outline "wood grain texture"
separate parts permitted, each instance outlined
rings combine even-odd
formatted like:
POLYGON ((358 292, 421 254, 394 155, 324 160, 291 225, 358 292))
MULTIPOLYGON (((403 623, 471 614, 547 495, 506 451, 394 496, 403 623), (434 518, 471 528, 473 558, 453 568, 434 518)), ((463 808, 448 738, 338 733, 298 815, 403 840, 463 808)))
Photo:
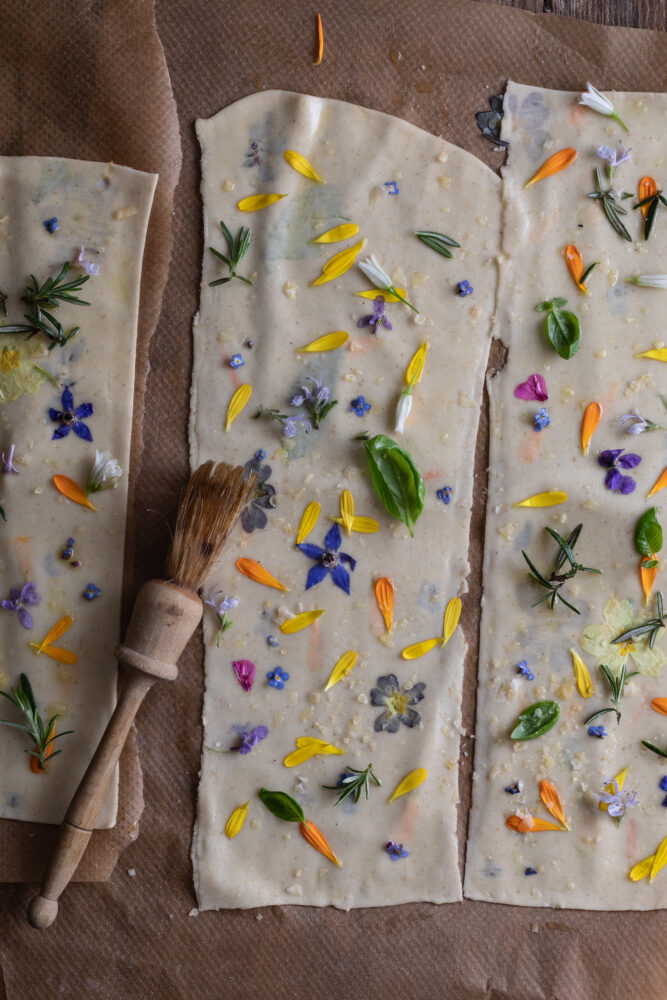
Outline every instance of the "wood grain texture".
POLYGON ((550 13, 590 21, 598 24, 661 30, 667 30, 667 3, 663 0, 481 0, 484 2, 519 8, 534 13, 550 13))

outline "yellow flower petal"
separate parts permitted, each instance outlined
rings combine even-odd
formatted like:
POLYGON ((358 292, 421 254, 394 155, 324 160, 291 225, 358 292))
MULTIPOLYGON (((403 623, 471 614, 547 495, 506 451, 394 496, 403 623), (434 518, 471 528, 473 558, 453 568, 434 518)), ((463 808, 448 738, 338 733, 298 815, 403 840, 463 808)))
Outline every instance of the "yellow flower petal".
POLYGON ((238 807, 232 812, 225 826, 225 834, 230 839, 236 836, 242 829, 247 816, 249 805, 249 801, 238 807))
POLYGON ((306 177, 318 183, 324 183, 323 179, 318 174, 306 158, 296 151, 287 149, 284 153, 284 158, 289 165, 296 171, 306 177))
POLYGON ((429 346, 428 341, 423 343, 413 356, 405 372, 405 380, 408 387, 410 384, 417 385, 421 378, 423 373, 426 354, 429 346))
POLYGON ((313 737, 298 737, 295 741, 297 747, 317 747, 324 748, 330 745, 328 741, 313 737))
POLYGON ((358 657, 357 652, 350 650, 342 655, 333 669, 323 690, 327 691, 349 674, 356 664, 358 657))
POLYGON ((67 476, 61 475, 53 475, 53 482, 58 491, 70 500, 79 504, 91 510, 96 511, 96 509, 79 485, 67 476))
POLYGON ((361 516, 354 516, 350 530, 361 533, 375 533, 379 530, 380 524, 374 519, 361 516))
POLYGON ((302 517, 296 539, 296 545, 301 544, 312 530, 318 520, 321 508, 319 502, 313 501, 306 508, 302 517))
POLYGON ((419 768, 414 770, 399 782, 388 801, 391 802, 414 789, 423 783, 426 779, 428 774, 427 770, 423 768, 419 768))
POLYGON ((343 241, 355 235, 359 232, 359 227, 353 223, 346 223, 329 230, 310 242, 320 244, 328 244, 343 241))
POLYGON ((237 206, 239 210, 246 212, 253 212, 265 208, 286 197, 286 194, 270 193, 246 197, 240 200, 237 206))
POLYGON ((661 842, 653 858, 650 873, 650 877, 649 881, 652 882, 656 876, 667 863, 667 836, 661 842))
POLYGON ((570 652, 572 658, 573 668, 577 689, 582 698, 589 698, 593 692, 593 686, 590 674, 584 662, 574 649, 571 647, 570 652))
POLYGON ((589 404, 583 414, 581 429, 581 446, 584 455, 587 455, 590 441, 602 417, 603 412, 602 407, 598 402, 594 401, 589 404))
POLYGON ((252 392, 252 388, 250 384, 243 384, 236 390, 231 399, 227 411, 225 421, 225 431, 229 431, 232 423, 237 418, 249 401, 252 392))
POLYGON ((667 362, 667 348, 662 348, 658 349, 652 350, 635 355, 635 358, 646 358, 663 362, 667 362))
POLYGON ((402 650, 401 655, 403 659, 408 660, 419 658, 424 655, 443 642, 443 638, 433 638, 407 647, 402 650))
POLYGON ((620 791, 623 787, 629 770, 629 764, 616 774, 614 779, 620 791))
POLYGON ((352 524, 354 520, 354 500, 351 491, 346 489, 341 492, 340 501, 341 520, 347 534, 350 535, 352 528, 352 524))
POLYGON ((323 266, 321 275, 318 278, 311 282, 311 286, 317 286, 338 278, 348 271, 353 265, 357 255, 364 249, 367 243, 367 239, 363 239, 351 247, 341 251, 328 260, 323 266))
POLYGON ((50 645, 39 651, 40 651, 55 661, 64 664, 77 664, 77 656, 69 650, 50 645))
POLYGON ((285 634, 292 634, 302 630, 313 624, 321 615, 325 613, 325 609, 320 609, 301 613, 283 623, 280 627, 281 632, 285 634))
POLYGON ((460 598, 457 597, 450 599, 447 605, 443 621, 443 646, 447 643, 451 637, 459 622, 461 613, 461 602, 460 598))
MULTIPOLYGON (((378 295, 382 296, 387 304, 403 301, 399 297, 387 291, 376 289, 370 289, 355 293, 358 296, 367 299, 374 300, 378 295)), ((407 290, 397 287, 396 290, 404 299, 407 295, 407 290)))
POLYGON ((650 856, 636 864, 629 873, 629 878, 633 881, 639 881, 646 877, 651 871, 654 860, 654 856, 650 856))
POLYGON ((543 508, 555 506, 566 502, 568 498, 567 493, 560 491, 548 491, 542 493, 536 494, 521 501, 515 504, 516 507, 543 508))
POLYGON ((318 338, 302 348, 297 348, 297 352, 323 352, 336 349, 344 345, 349 339, 349 334, 345 331, 335 331, 318 338))
POLYGON ((345 753, 342 749, 319 740, 310 740, 306 737, 295 740, 297 744, 297 749, 286 756, 283 761, 284 767, 293 767, 303 763, 315 756, 339 755, 345 753))

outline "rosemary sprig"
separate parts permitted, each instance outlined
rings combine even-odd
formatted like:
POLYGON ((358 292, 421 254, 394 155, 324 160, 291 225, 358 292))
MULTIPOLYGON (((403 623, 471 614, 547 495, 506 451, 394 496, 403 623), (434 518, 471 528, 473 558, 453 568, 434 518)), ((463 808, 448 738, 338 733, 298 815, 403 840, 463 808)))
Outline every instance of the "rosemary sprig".
POLYGON ((236 268, 249 248, 251 240, 251 231, 248 227, 242 226, 235 240, 226 224, 221 219, 220 226, 228 247, 229 257, 212 247, 208 248, 214 255, 228 265, 230 272, 228 276, 209 282, 209 286, 215 286, 223 284, 237 278, 249 285, 254 284, 251 280, 237 273, 236 268))
POLYGON ((607 666, 601 663, 600 668, 607 680, 611 690, 611 696, 612 706, 603 708, 594 712, 584 720, 584 724, 586 725, 603 716, 611 712, 615 712, 617 724, 619 723, 621 718, 620 701, 623 694, 626 681, 630 678, 638 674, 638 670, 627 674, 626 664, 624 663, 618 677, 615 677, 607 666))
POLYGON ((342 775, 337 785, 331 786, 321 786, 324 788, 339 791, 339 797, 333 805, 337 805, 350 796, 354 796, 354 802, 358 803, 363 789, 365 793, 365 798, 369 800, 370 784, 371 779, 380 788, 382 783, 380 779, 376 777, 372 770, 372 764, 369 764, 363 771, 357 770, 348 765, 346 773, 342 775))
POLYGON ((62 325, 48 310, 57 308, 63 303, 88 306, 90 303, 77 297, 74 293, 79 291, 85 282, 89 280, 90 275, 82 275, 69 281, 65 280, 69 270, 69 263, 65 262, 57 276, 48 278, 40 285, 34 275, 30 275, 32 285, 25 286, 22 298, 27 305, 27 311, 24 315, 27 324, 13 324, 0 326, 0 334, 29 333, 29 338, 40 332, 46 334, 52 342, 49 346, 50 351, 57 345, 64 346, 81 328, 76 326, 66 333, 62 325))
POLYGON ((596 191, 589 194, 588 197, 594 199, 599 200, 606 216, 613 229, 626 241, 632 242, 632 237, 624 225, 619 216, 629 214, 627 209, 622 206, 617 199, 611 187, 606 189, 603 186, 601 169, 595 167, 596 191))
POLYGON ((529 577, 541 586, 546 589, 547 593, 534 603, 532 608, 548 600, 553 610, 558 599, 574 612, 580 614, 579 610, 562 596, 561 589, 565 583, 580 571, 589 573, 602 574, 602 570, 586 567, 576 561, 573 550, 579 538, 583 526, 580 522, 572 531, 566 540, 557 532, 548 526, 544 528, 559 545, 559 551, 551 574, 547 577, 536 568, 523 549, 522 554, 529 568, 529 577), (560 572, 567 560, 571 568, 566 572, 560 572))
POLYGON ((10 688, 10 692, 0 691, 0 695, 6 698, 24 714, 26 721, 25 725, 0 718, 0 723, 20 730, 26 733, 34 744, 33 749, 24 751, 30 755, 36 757, 41 771, 46 770, 47 760, 59 754, 61 750, 53 751, 53 744, 55 740, 65 735, 70 734, 74 731, 64 731, 55 736, 55 723, 59 715, 53 715, 45 725, 37 708, 31 684, 27 676, 21 673, 17 689, 10 688))
POLYGON ((649 207, 644 220, 644 240, 647 241, 651 234, 657 215, 660 204, 667 206, 667 201, 660 191, 655 194, 649 196, 633 205, 633 210, 638 208, 649 207))
POLYGON ((659 591, 656 596, 657 604, 657 617, 639 625, 634 627, 611 640, 611 644, 623 644, 645 636, 649 636, 649 649, 653 648, 659 632, 661 628, 667 627, 665 619, 662 594, 659 591))
POLYGON ((433 250, 446 258, 453 259, 453 255, 450 248, 460 248, 460 244, 450 237, 433 231, 415 231, 414 235, 416 235, 420 241, 433 250))
POLYGON ((667 758, 667 750, 664 750, 645 740, 641 740, 641 744, 646 748, 662 758, 667 758))

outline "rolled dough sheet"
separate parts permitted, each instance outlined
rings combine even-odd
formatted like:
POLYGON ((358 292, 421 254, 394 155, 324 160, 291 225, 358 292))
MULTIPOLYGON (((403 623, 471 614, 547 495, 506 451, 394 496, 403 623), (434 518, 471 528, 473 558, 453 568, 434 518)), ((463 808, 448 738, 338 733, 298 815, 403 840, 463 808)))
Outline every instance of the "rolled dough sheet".
POLYGON ((439 139, 392 117, 332 100, 274 92, 253 95, 196 125, 202 151, 205 244, 224 250, 218 220, 223 219, 235 236, 241 224, 252 226, 252 244, 238 271, 255 278, 252 289, 238 280, 210 288, 228 269, 205 250, 200 313, 195 325, 191 441, 192 466, 209 459, 245 463, 264 448, 278 507, 267 512, 269 526, 246 533, 240 525, 209 585, 240 599, 218 649, 215 614, 207 614, 203 760, 192 855, 200 909, 291 903, 349 907, 460 899, 456 840, 461 682, 465 645, 460 627, 447 645, 411 662, 401 659, 401 648, 441 633, 446 602, 465 591, 475 440, 494 300, 499 220, 498 180, 480 161, 439 139), (393 435, 411 454, 426 483, 426 503, 413 535, 385 512, 370 484, 363 447, 353 437, 363 431, 393 435), (306 504, 319 501, 322 515, 306 541, 321 546, 344 489, 352 491, 356 514, 379 520, 379 534, 344 533, 341 549, 357 560, 349 597, 328 577, 306 592, 306 576, 314 564, 294 543, 306 504), (362 238, 394 280, 421 312, 417 315, 401 304, 386 305, 393 330, 358 328, 358 319, 373 312, 373 301, 354 294, 371 287, 357 266, 332 282, 309 288, 328 258, 362 238), (338 402, 318 431, 297 434, 285 449, 278 422, 251 419, 258 405, 294 414, 289 399, 309 375, 323 379, 338 402), (402 688, 425 682, 421 725, 391 733, 373 729, 382 709, 370 705, 371 689, 387 674, 395 674, 402 688), (306 844, 296 825, 276 819, 257 797, 261 786, 291 794, 326 835, 344 865, 337 868, 306 844), (408 360, 426 339, 430 345, 404 436, 393 434, 395 410, 408 360), (361 770, 372 762, 383 788, 371 787, 370 800, 334 806, 337 794, 320 786, 335 784, 347 765, 361 770), (321 738, 345 751, 343 756, 319 756, 291 769, 282 764, 301 736, 321 738), (372 589, 385 575, 395 584, 395 630, 388 641, 372 589), (286 595, 250 581, 233 568, 240 556, 257 560, 290 589, 286 595), (428 249, 412 233, 421 228, 445 232, 462 244, 451 261, 428 249), (310 628, 289 636, 280 633, 281 606, 290 613, 321 608, 327 612, 310 628), (223 425, 229 398, 240 383, 252 385, 252 400, 226 434, 223 425), (351 334, 347 346, 324 353, 298 353, 296 349, 335 329, 351 334), (323 688, 338 658, 350 649, 360 654, 352 673, 325 694, 323 688), (213 752, 238 746, 239 732, 266 725, 270 734, 248 754, 213 752), (271 191, 288 196, 253 215, 237 210, 238 199, 271 191), (416 768, 427 768, 427 782, 389 805, 388 798, 400 780, 416 768), (351 219, 360 234, 339 244, 313 245, 316 236, 351 219), (320 185, 290 168, 282 156, 288 148, 304 155, 326 182, 320 185), (253 689, 246 693, 235 677, 232 661, 254 661, 257 671, 253 689), (233 840, 224 835, 231 811, 249 801, 247 823, 233 840), (265 674, 278 665, 291 675, 283 691, 270 687, 265 674), (383 848, 388 841, 403 843, 410 857, 393 862, 383 848), (361 394, 372 407, 361 420, 350 405, 361 394), (472 297, 458 297, 455 285, 465 279, 475 288, 472 297), (453 487, 448 506, 435 495, 444 485, 453 487), (233 372, 228 360, 241 353, 245 365, 233 372))
MULTIPOLYGON (((667 769, 663 760, 641 747, 642 738, 667 747, 666 719, 650 708, 651 698, 666 695, 664 629, 651 656, 643 639, 627 658, 627 670, 654 671, 658 676, 635 676, 626 687, 619 726, 613 712, 592 723, 604 726, 607 737, 590 736, 584 718, 610 703, 610 690, 597 665, 604 661, 617 673, 622 662, 608 642, 645 616, 634 537, 637 519, 654 504, 665 513, 664 493, 645 497, 667 463, 667 438, 663 430, 632 436, 619 428, 619 418, 635 409, 658 424, 667 424, 665 409, 658 394, 667 388, 664 363, 635 356, 663 343, 667 291, 629 285, 627 276, 667 272, 667 217, 659 218, 647 243, 639 210, 632 211, 642 175, 665 181, 667 94, 611 94, 617 111, 630 128, 629 138, 612 120, 576 104, 577 95, 509 84, 502 136, 510 142, 509 162, 503 173, 503 226, 498 331, 510 350, 507 366, 490 384, 491 444, 477 712, 474 793, 466 865, 465 894, 470 898, 525 905, 614 910, 659 908, 667 905, 667 872, 634 883, 627 875, 635 863, 653 854, 667 832, 667 811, 659 784, 667 769), (522 548, 540 570, 551 570, 557 547, 544 530, 547 525, 566 536, 579 522, 584 525, 576 550, 583 565, 603 569, 603 576, 578 573, 562 591, 582 612, 577 616, 562 605, 530 607, 545 592, 528 578, 522 548), (616 168, 613 187, 633 193, 624 221, 634 241, 626 242, 611 228, 598 201, 590 199, 599 145, 614 146, 620 155, 619 138, 632 147, 631 158, 616 168), (546 341, 536 303, 562 295, 581 321, 582 344, 576 357, 563 361, 546 341), (572 831, 520 834, 505 827, 505 818, 521 811, 555 823, 540 800, 538 783, 546 778, 557 787, 572 831), (520 711, 545 698, 560 703, 560 722, 544 736, 521 743, 508 738, 520 711), (626 495, 608 490, 598 456, 609 448, 641 455, 641 464, 627 472, 636 480, 636 492, 626 495), (623 791, 636 791, 639 802, 617 822, 598 806, 602 785, 629 765, 623 791), (588 281, 590 299, 577 289, 565 266, 564 249, 570 243, 580 248, 584 263, 601 262, 588 281), (524 184, 550 155, 568 146, 579 152, 574 165, 525 189, 524 184), (579 444, 583 411, 592 400, 601 403, 604 412, 585 457, 579 444), (549 397, 546 402, 517 399, 513 390, 534 372, 544 376, 549 397), (547 509, 516 508, 515 502, 549 489, 567 492, 567 503, 547 509), (594 694, 584 699, 575 688, 571 648, 584 660, 593 682, 594 694), (533 430, 533 417, 546 406, 552 423, 540 432, 533 430), (523 659, 536 678, 531 682, 516 671, 523 659), (602 644, 581 643, 585 628, 602 644), (504 791, 519 781, 519 795, 504 791)), ((662 568, 653 589, 667 591, 662 568)))
MULTIPOLYGON (((5 454, 15 444, 14 463, 20 474, 0 477, 0 500, 9 520, 0 525, 0 589, 4 598, 30 580, 35 583, 42 603, 28 609, 35 622, 31 632, 21 627, 16 611, 0 610, 0 688, 16 687, 21 671, 29 677, 42 716, 60 713, 58 731, 75 730, 54 745, 63 752, 50 763, 48 774, 33 774, 28 765, 29 742, 22 732, 0 725, 0 813, 1 817, 59 824, 114 708, 117 676, 114 650, 119 640, 123 558, 138 305, 143 245, 157 176, 110 164, 41 157, 1 157, 0 162, 0 288, 8 297, 5 324, 22 322, 25 307, 19 298, 32 273, 41 283, 86 248, 85 259, 99 268, 78 294, 91 306, 63 305, 52 313, 67 331, 77 324, 81 329, 66 346, 49 350, 47 336, 2 335, 0 348, 0 388, 10 396, 32 381, 24 378, 37 362, 60 384, 45 380, 33 394, 25 392, 0 405, 0 443, 5 454), (93 495, 97 514, 64 498, 53 486, 53 474, 66 475, 84 487, 97 450, 110 452, 124 470, 118 486, 93 495), (92 443, 72 433, 58 440, 51 439, 58 425, 49 418, 49 409, 62 410, 62 390, 69 384, 76 407, 91 401, 95 413, 84 419, 93 437, 92 443), (74 618, 71 628, 52 644, 76 653, 76 665, 60 663, 30 650, 28 641, 41 642, 53 625, 66 614, 74 618), (82 596, 89 582, 101 588, 102 594, 91 602, 82 596), (75 541, 71 561, 60 558, 70 536, 75 541), (59 228, 51 235, 43 223, 56 217, 59 228), (14 370, 10 361, 20 346, 20 367, 14 370)), ((118 788, 113 783, 97 822, 100 828, 114 826, 118 788)), ((0 717, 21 722, 20 713, 2 698, 0 717)), ((85 272, 72 266, 68 278, 85 272)))

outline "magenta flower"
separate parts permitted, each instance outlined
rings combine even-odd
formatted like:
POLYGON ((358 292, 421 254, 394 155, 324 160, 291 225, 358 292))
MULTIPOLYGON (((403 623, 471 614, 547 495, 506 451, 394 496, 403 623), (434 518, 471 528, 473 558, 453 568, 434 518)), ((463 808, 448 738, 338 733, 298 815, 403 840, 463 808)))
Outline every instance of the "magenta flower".
POLYGON ((545 378, 541 375, 536 373, 530 375, 526 381, 517 385, 513 393, 517 398, 530 401, 545 401, 549 398, 547 392, 545 378))
POLYGON ((231 663, 240 684, 245 691, 251 691, 256 671, 255 665, 251 660, 238 660, 231 663))
POLYGON ((618 492, 624 495, 632 493, 636 488, 636 482, 631 476, 623 475, 618 469, 634 469, 642 462, 641 456, 628 452, 623 455, 624 449, 618 449, 604 450, 598 457, 598 464, 608 469, 605 478, 605 487, 611 491, 618 492))
POLYGON ((11 588, 9 598, 2 600, 1 605, 3 609, 17 612, 20 624, 26 629, 33 629, 33 620, 31 615, 25 608, 41 604, 41 598, 37 590, 36 585, 32 582, 27 582, 20 591, 16 588, 11 588))

